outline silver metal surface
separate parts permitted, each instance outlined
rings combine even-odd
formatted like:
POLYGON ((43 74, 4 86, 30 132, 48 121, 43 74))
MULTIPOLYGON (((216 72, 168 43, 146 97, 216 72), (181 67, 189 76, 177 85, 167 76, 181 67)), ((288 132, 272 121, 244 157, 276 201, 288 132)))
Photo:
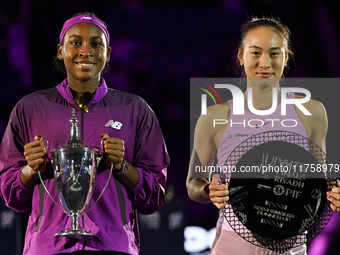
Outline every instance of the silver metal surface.
MULTIPOLYGON (((83 229, 79 226, 79 217, 88 212, 86 210, 92 197, 93 190, 94 188, 98 164, 102 158, 99 154, 99 150, 83 145, 83 143, 79 136, 78 120, 75 116, 75 110, 72 110, 73 117, 69 120, 71 124, 70 138, 66 145, 62 146, 51 151, 51 156, 50 160, 52 164, 55 184, 57 192, 62 208, 53 200, 44 184, 39 171, 38 170, 39 177, 46 191, 55 204, 69 216, 72 218, 72 225, 70 228, 63 230, 56 234, 56 236, 70 237, 91 236, 95 235, 91 231, 83 229)), ((99 197, 95 203, 96 204, 104 191, 108 183, 112 173, 111 171, 108 181, 99 197)), ((48 143, 44 138, 43 140, 48 144, 48 143)))

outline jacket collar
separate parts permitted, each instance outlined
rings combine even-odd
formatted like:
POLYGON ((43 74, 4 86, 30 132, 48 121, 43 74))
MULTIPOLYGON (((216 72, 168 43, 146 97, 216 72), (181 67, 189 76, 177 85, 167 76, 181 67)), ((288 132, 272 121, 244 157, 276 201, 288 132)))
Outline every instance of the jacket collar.
MULTIPOLYGON (((102 99, 103 99, 106 94, 108 89, 105 81, 104 78, 101 77, 101 81, 100 86, 96 88, 95 94, 92 99, 88 104, 94 104, 98 102, 102 99)), ((74 103, 73 97, 67 82, 67 78, 57 85, 57 89, 60 94, 71 104, 75 104, 74 103)))

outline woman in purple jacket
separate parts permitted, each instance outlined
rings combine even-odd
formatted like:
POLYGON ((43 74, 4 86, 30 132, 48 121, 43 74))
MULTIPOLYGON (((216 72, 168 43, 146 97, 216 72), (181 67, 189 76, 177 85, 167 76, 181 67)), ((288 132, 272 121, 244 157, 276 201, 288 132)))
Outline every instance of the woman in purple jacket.
POLYGON ((164 141, 156 116, 144 100, 138 96, 108 88, 101 74, 110 57, 110 37, 104 22, 93 15, 87 13, 78 15, 66 21, 60 34, 57 56, 66 68, 67 78, 56 87, 35 92, 22 98, 12 111, 9 122, 0 147, 0 168, 1 198, 7 206, 19 212, 30 211, 23 254, 99 254, 139 254, 139 239, 137 221, 137 210, 144 214, 152 214, 164 204, 164 193, 166 178, 166 170, 169 163, 169 159, 164 141), (96 201, 109 177, 111 163, 113 166, 114 175, 98 203, 84 216, 83 223, 86 229, 97 235, 92 237, 78 238, 55 237, 56 233, 70 226, 72 220, 58 208, 47 195, 39 181, 37 172, 39 168, 45 183, 54 200, 58 200, 49 159, 50 150, 66 144, 69 138, 70 128, 69 121, 73 107, 78 118, 83 144, 93 148, 99 148, 102 139, 106 158, 99 164, 96 179, 96 184, 90 206, 96 201), (49 147, 47 151, 41 138, 49 140, 49 147))

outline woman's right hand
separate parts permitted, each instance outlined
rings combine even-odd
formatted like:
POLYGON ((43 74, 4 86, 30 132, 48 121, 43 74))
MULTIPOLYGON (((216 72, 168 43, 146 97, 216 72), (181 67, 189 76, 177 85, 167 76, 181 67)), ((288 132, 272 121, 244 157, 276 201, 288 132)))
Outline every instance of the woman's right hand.
POLYGON ((27 165, 36 173, 39 166, 39 168, 40 172, 44 172, 46 168, 46 149, 44 143, 43 143, 41 135, 39 135, 39 134, 35 136, 34 141, 33 141, 29 143, 24 146, 24 153, 23 153, 27 161, 27 165))
POLYGON ((226 203, 229 199, 229 193, 228 186, 222 183, 222 182, 218 175, 214 175, 210 184, 209 185, 209 195, 210 199, 213 203, 218 209, 223 209, 226 205, 226 203))

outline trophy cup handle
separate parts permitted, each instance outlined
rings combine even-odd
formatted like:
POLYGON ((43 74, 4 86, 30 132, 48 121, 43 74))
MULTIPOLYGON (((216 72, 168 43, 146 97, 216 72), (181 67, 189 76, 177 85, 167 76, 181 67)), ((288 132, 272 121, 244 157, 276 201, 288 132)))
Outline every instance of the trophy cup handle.
MULTIPOLYGON (((71 215, 58 205, 52 197, 49 192, 46 186, 45 185, 43 180, 41 176, 41 173, 38 166, 37 171, 38 175, 42 185, 48 195, 56 206, 60 208, 63 212, 69 216, 71 216, 71 215)), ((48 141, 44 138, 41 139, 42 142, 46 142, 46 152, 47 154, 48 146, 48 141)))
POLYGON ((97 166, 102 159, 104 155, 104 142, 105 141, 101 140, 101 156, 99 156, 96 158, 97 164, 97 166))
MULTIPOLYGON (((113 162, 111 162, 111 167, 109 177, 101 193, 95 202, 86 212, 84 210, 81 214, 80 212, 80 216, 81 216, 87 213, 95 206, 102 196, 107 187, 108 184, 111 178, 113 170, 113 162)), ((99 157, 102 158, 102 157, 103 156, 99 157)))
MULTIPOLYGON (((95 202, 86 212, 84 211, 79 215, 81 216, 87 213, 95 206, 102 196, 107 187, 108 184, 111 178, 113 170, 113 162, 111 162, 111 165, 109 177, 101 193, 95 202)), ((97 157, 97 164, 99 164, 99 163, 103 157, 104 155, 104 149, 103 140, 101 140, 102 155, 97 157)))

